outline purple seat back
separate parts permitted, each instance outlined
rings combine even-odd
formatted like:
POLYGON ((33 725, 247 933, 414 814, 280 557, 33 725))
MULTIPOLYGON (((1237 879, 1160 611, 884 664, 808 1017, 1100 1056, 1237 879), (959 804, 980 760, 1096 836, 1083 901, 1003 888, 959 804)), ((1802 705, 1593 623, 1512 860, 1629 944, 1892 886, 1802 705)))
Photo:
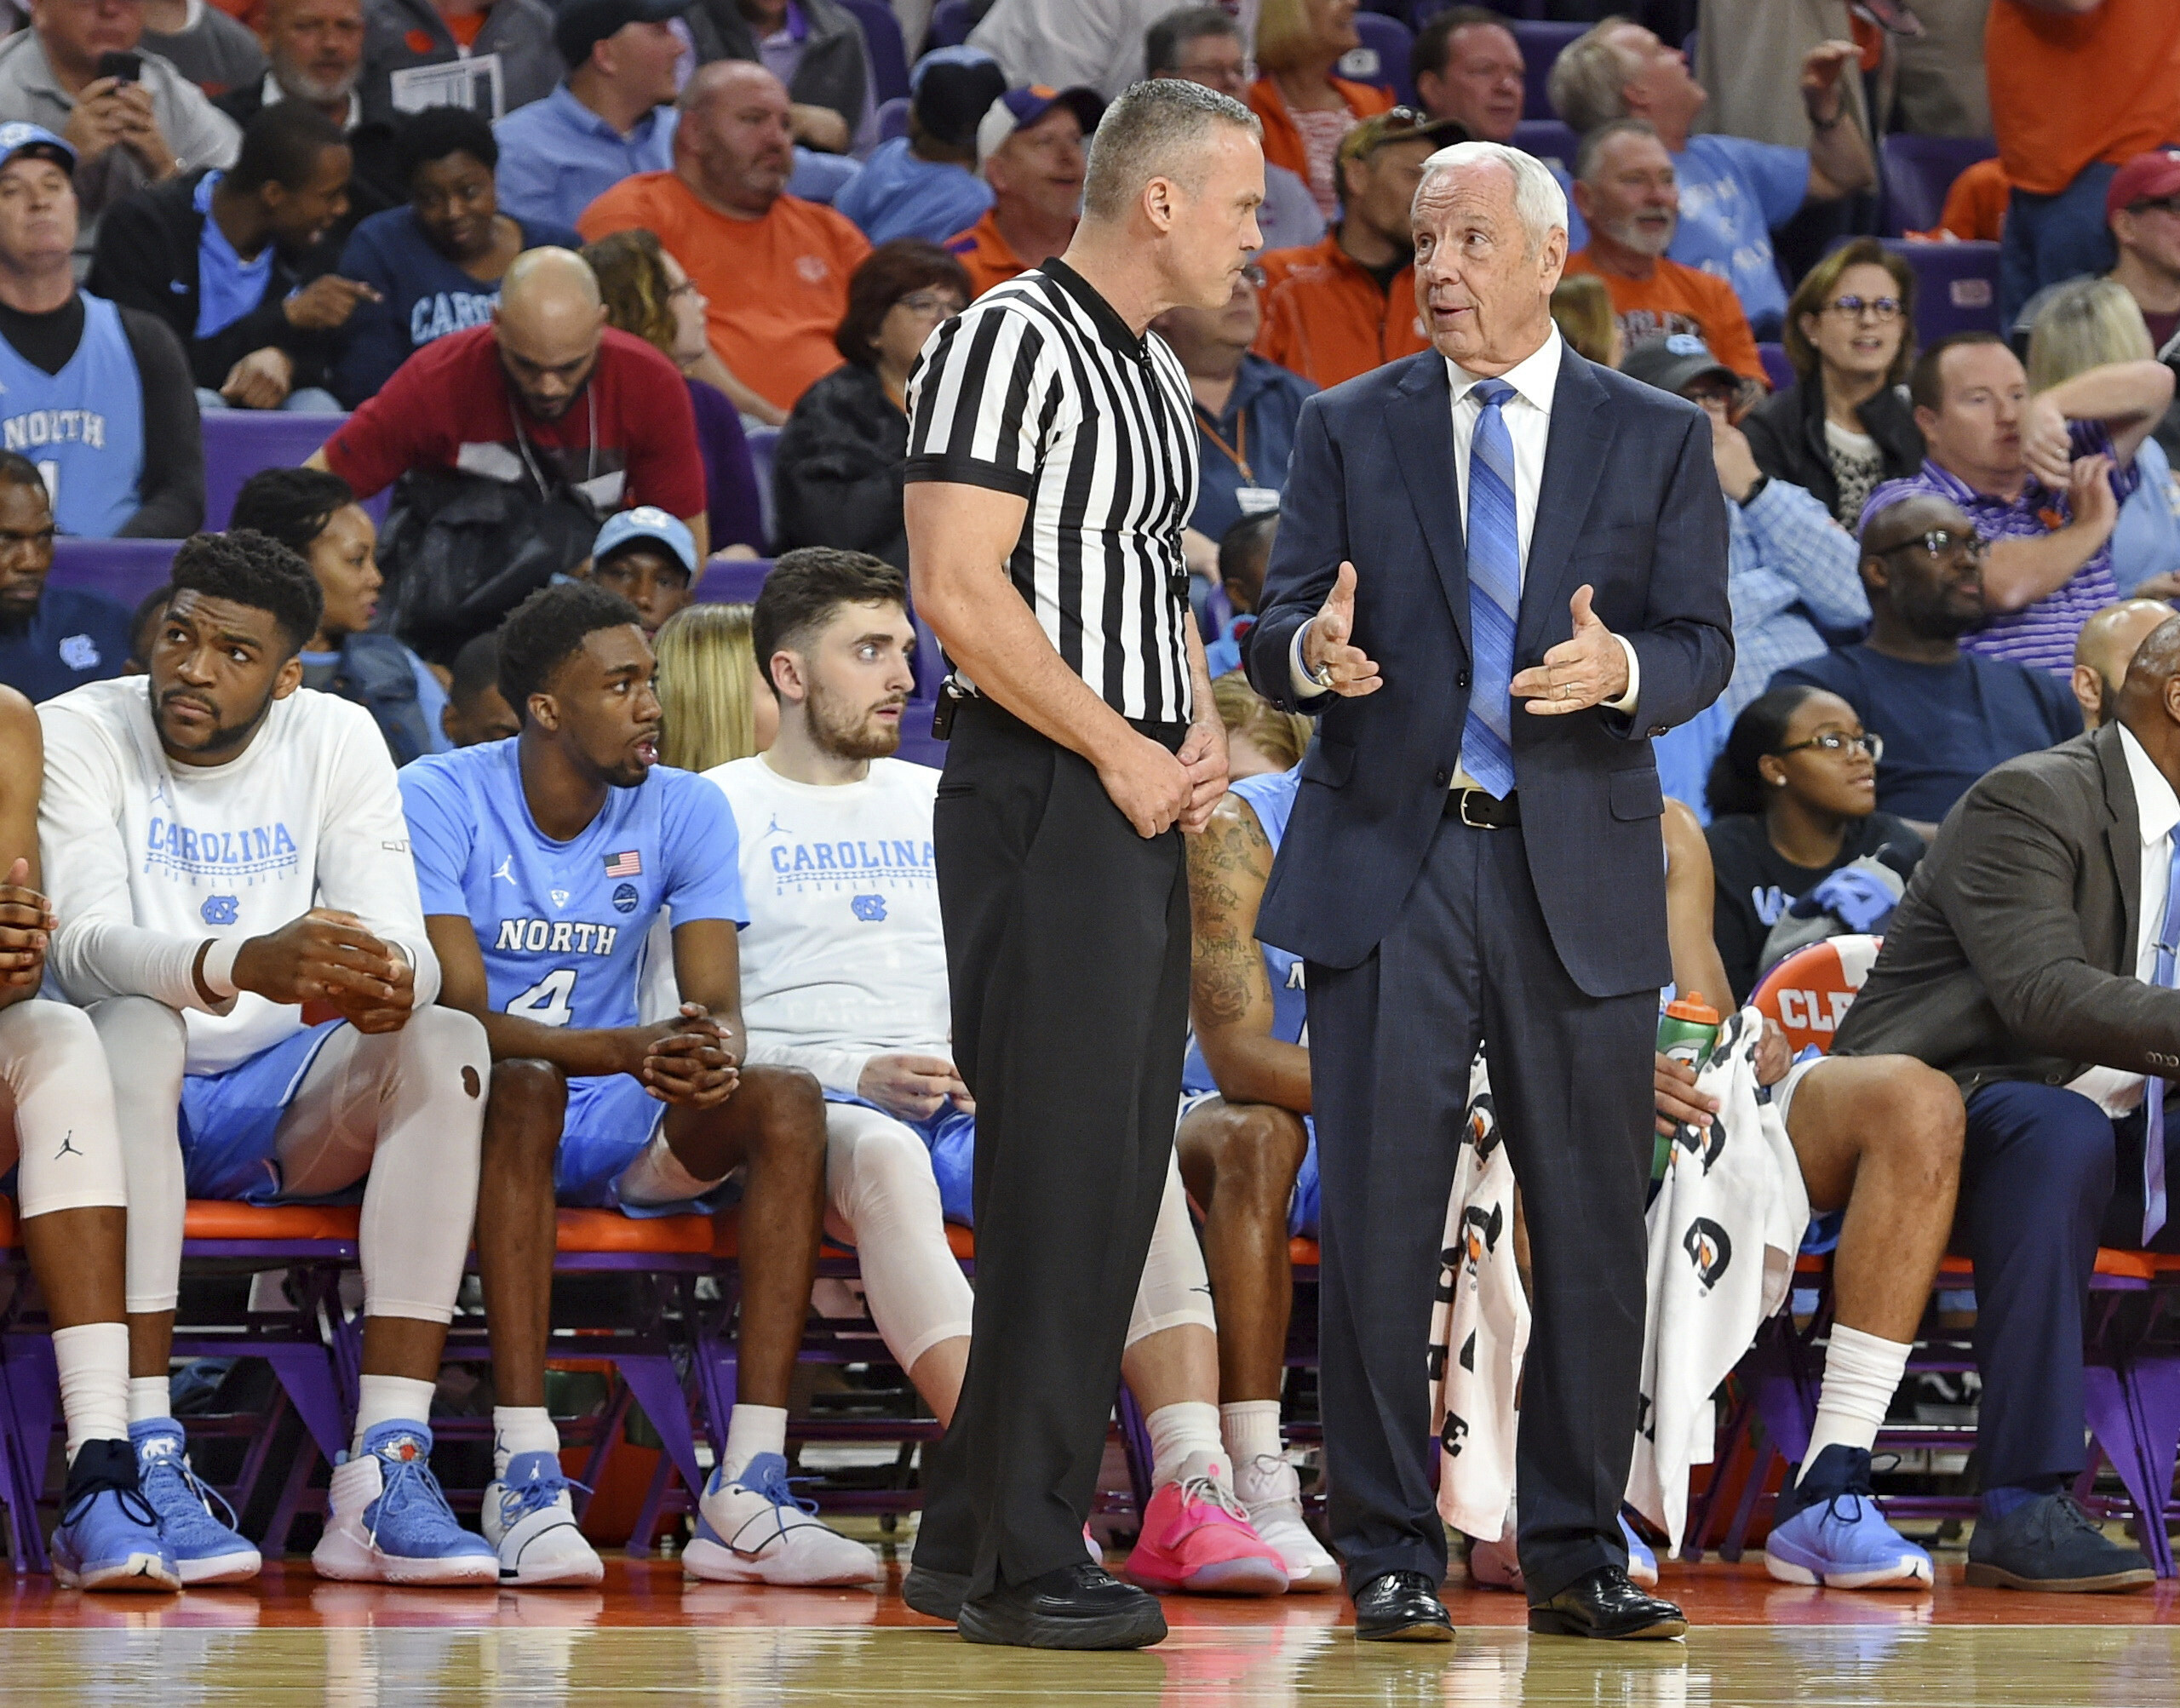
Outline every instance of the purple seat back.
POLYGON ((146 595, 168 581, 179 542, 136 539, 97 540, 64 537, 55 541, 54 565, 49 584, 101 593, 131 608, 146 595))
POLYGON ((928 48, 958 46, 965 42, 973 25, 968 0, 939 0, 932 13, 928 30, 928 48))
POLYGON ((771 559, 714 559, 707 565, 696 588, 695 598, 702 602, 753 605, 773 565, 771 559))
POLYGON ((205 527, 212 530, 226 529, 239 489, 250 476, 266 468, 300 466, 347 420, 346 416, 251 410, 215 410, 204 413, 203 428, 206 480, 205 527))
POLYGON ((1887 238, 1885 248, 1906 259, 1917 275, 1916 336, 1925 349, 1946 335, 1962 331, 2002 331, 1998 299, 1999 244, 1994 242, 1918 243, 1887 238))
POLYGON ((1768 380, 1774 391, 1784 390, 1794 384, 1797 377, 1782 345, 1778 343, 1760 343, 1756 347, 1768 380))
POLYGON ((1544 119, 1556 117, 1546 93, 1550 71, 1560 51, 1590 29, 1588 24, 1511 19, 1508 26, 1521 49, 1525 62, 1525 119, 1544 119))
POLYGON ((777 450, 783 429, 766 427, 748 427, 745 435, 759 493, 761 522, 766 543, 773 539, 777 525, 774 474, 777 450))
POLYGON ((905 97, 897 97, 882 102, 877 112, 876 124, 881 142, 904 137, 908 133, 909 100, 905 97))
POLYGON ((878 100, 882 102, 909 95, 909 61, 900 26, 890 7, 881 0, 840 0, 861 26, 869 52, 869 62, 878 100))
POLYGON ((1400 103, 1413 107, 1417 102, 1408 63, 1414 38, 1408 26, 1397 19, 1375 12, 1358 12, 1353 20, 1362 43, 1342 58, 1335 70, 1340 77, 1391 89, 1400 103))
POLYGON ((1884 187, 1883 232, 1896 237, 1908 231, 1930 231, 1937 226, 1947 196, 1956 179, 1970 166, 1996 154, 1995 143, 1989 139, 1890 135, 1885 138, 1881 150, 1884 187))
POLYGON ((1512 146, 1550 163, 1556 162, 1571 179, 1580 139, 1578 132, 1556 118, 1525 118, 1517 124, 1512 146))

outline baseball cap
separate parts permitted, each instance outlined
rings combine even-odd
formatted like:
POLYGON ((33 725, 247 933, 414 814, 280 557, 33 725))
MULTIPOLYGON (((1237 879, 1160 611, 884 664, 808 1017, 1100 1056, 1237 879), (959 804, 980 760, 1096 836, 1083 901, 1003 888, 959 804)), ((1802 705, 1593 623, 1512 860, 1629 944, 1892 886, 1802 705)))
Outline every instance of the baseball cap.
POLYGON ((568 0, 557 9, 554 22, 554 43, 569 68, 578 68, 588 60, 594 46, 632 22, 665 22, 688 11, 691 0, 568 0))
POLYGON ((1365 159, 1392 142, 1425 141, 1437 148, 1471 140, 1469 130, 1455 120, 1434 117, 1405 106, 1397 106, 1365 119, 1354 125, 1341 140, 1336 155, 1340 162, 1365 159))
POLYGON ((2166 149, 2148 152, 2134 156, 2120 166, 2108 186, 2105 203, 2107 220, 2115 212, 2148 202, 2180 194, 2180 150, 2166 149))
POLYGON ((1104 111, 1104 101, 1094 90, 1082 86, 1058 90, 1041 84, 1008 89, 990 105, 977 129, 976 139, 979 158, 990 156, 1016 131, 1039 123, 1056 106, 1065 104, 1076 114, 1086 139, 1094 131, 1104 111))
POLYGON ((693 577, 697 569, 696 548, 692 533, 681 520, 657 507, 642 506, 611 515, 600 529, 592 548, 594 564, 634 543, 652 543, 663 548, 693 577))
POLYGON ((1700 378, 1715 375, 1737 386, 1741 376, 1716 358, 1701 338, 1687 334, 1678 334, 1645 341, 1629 349, 1621 364, 1623 374, 1660 389, 1678 394, 1700 378))
POLYGON ((950 147, 964 147, 975 141, 982 118, 1006 92, 1006 76, 995 60, 979 49, 962 46, 938 49, 918 62, 911 74, 911 108, 924 130, 938 141, 950 147))
POLYGON ((57 135, 37 124, 19 121, 0 124, 0 166, 24 153, 47 159, 72 173, 77 163, 76 153, 71 146, 57 135))

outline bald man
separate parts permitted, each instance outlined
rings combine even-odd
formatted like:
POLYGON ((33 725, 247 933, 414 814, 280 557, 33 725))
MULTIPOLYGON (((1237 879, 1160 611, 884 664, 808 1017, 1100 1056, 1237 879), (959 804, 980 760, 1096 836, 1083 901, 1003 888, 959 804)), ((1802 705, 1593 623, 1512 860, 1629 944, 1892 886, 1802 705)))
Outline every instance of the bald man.
POLYGON ((1977 1441, 1983 1507, 1969 1550, 1969 1584, 2053 1592, 2147 1587, 2153 1573, 2142 1553, 2107 1539, 2068 1493, 2085 1466, 2083 1316, 2097 1246, 2180 1252, 2166 1186, 2177 1167, 2165 1109, 2166 1076, 2180 1070, 2180 1003, 2170 947, 2180 914, 2172 874, 2180 809, 2180 617, 2153 629, 2128 664, 2111 719, 2086 737, 2002 763, 1965 793, 1890 920, 1880 957, 1837 1033, 1835 1055, 1908 1054, 1950 1075, 1964 1090, 1967 1114, 1959 1222, 1975 1266, 1976 1356, 1983 1382, 1977 1441))
POLYGON ((591 243, 612 232, 639 227, 653 231, 710 301, 708 324, 713 350, 737 383, 729 390, 744 411, 777 424, 811 384, 843 363, 834 337, 846 310, 849 279, 870 248, 854 224, 833 209, 785 192, 793 166, 791 110, 786 87, 761 65, 722 60, 700 67, 681 95, 671 170, 631 175, 598 198, 577 223, 591 243))
POLYGON ((596 279, 579 255, 553 247, 525 251, 508 272, 492 323, 440 338, 416 352, 308 461, 341 476, 364 499, 407 474, 445 476, 404 483, 381 551, 398 634, 428 661, 448 665, 464 641, 489 630, 527 593, 586 559, 598 523, 617 510, 651 504, 681 519, 694 535, 700 563, 708 552, 705 482, 687 387, 674 364, 644 341, 606 327, 596 279), (457 587, 436 569, 429 582, 404 573, 426 532, 434 535, 433 554, 453 560, 457 587), (437 521, 450 501, 462 503, 461 520, 437 521))
POLYGON ((2073 695, 2081 708, 2085 727, 2092 731, 2112 720, 2130 663, 2147 636, 2175 614, 2171 605, 2154 599, 2136 599, 2120 601, 2098 610, 2085 625, 2076 641, 2072 680, 2073 695))

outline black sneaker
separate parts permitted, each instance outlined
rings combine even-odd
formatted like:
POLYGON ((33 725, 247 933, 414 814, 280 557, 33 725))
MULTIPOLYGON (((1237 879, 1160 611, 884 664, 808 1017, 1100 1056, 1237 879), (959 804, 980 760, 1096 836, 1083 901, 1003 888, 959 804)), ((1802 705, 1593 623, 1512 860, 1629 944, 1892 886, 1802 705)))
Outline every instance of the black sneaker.
POLYGON ((2070 1493, 2053 1493, 2022 1505, 1998 1520, 1978 1519, 1971 1539, 1965 1579, 1971 1586, 2060 1593, 2121 1591, 2148 1586, 2154 1582, 2154 1572, 2141 1551, 2110 1542, 2070 1493))
POLYGON ((927 1617, 955 1622, 972 1582, 970 1574, 949 1573, 921 1565, 912 1559, 902 1585, 902 1600, 913 1610, 927 1617))
POLYGON ((1159 1642, 1168 1632, 1156 1596, 1116 1579, 1087 1562, 1053 1570, 1019 1585, 1003 1585, 985 1596, 961 1604, 956 1623, 961 1637, 971 1642, 1054 1649, 1133 1649, 1159 1642))

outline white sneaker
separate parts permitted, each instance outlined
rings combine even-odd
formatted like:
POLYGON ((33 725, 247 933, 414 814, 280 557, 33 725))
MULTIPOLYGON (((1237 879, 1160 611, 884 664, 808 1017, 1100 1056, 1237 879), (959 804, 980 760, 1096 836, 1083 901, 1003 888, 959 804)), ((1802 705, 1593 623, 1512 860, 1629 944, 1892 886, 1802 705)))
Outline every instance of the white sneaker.
POLYGON ((325 1529, 312 1560, 321 1577, 347 1581, 496 1586, 500 1576, 498 1554, 483 1538, 461 1528, 427 1465, 432 1441, 428 1428, 417 1421, 394 1421, 377 1425, 366 1436, 360 1452, 344 1456, 331 1475, 325 1529))
POLYGON ((1288 1568, 1290 1591, 1330 1591, 1339 1587, 1341 1574, 1338 1563, 1309 1529, 1303 1516, 1298 1475, 1294 1466, 1279 1455, 1260 1454, 1235 1469, 1234 1489, 1259 1537, 1276 1550, 1288 1568))
POLYGON ((488 1485, 479 1517, 485 1539, 498 1550, 500 1582, 507 1585, 529 1587, 600 1583, 604 1574, 602 1561, 577 1526, 567 1481, 556 1453, 538 1451, 513 1455, 504 1476, 488 1485))
POLYGON ((871 1584, 883 1580, 883 1568, 875 1551, 829 1528, 793 1496, 788 1485, 786 1460, 778 1453, 760 1453, 731 1481, 723 1464, 715 1469, 700 1500, 697 1533, 681 1555, 685 1569, 698 1578, 716 1581, 802 1586, 871 1584))

